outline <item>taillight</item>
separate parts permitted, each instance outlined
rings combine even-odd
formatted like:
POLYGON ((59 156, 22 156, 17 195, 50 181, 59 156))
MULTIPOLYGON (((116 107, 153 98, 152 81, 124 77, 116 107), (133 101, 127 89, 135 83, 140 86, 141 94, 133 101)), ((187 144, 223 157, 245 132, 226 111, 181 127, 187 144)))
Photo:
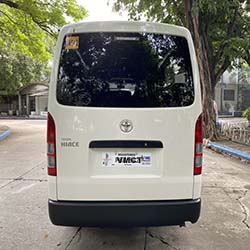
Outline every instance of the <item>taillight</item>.
POLYGON ((203 146, 202 125, 202 113, 198 118, 196 122, 195 131, 195 144, 194 161, 194 175, 200 175, 202 171, 202 156, 203 146))
POLYGON ((47 148, 48 166, 48 175, 55 176, 56 176, 56 134, 55 123, 53 118, 50 113, 48 113, 47 126, 47 148))

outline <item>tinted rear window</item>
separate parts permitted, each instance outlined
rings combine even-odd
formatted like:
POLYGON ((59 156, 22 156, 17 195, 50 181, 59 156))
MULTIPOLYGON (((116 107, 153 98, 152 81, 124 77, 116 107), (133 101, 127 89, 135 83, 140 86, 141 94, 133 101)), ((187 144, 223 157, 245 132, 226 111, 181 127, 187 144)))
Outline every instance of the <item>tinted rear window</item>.
POLYGON ((163 34, 139 33, 86 33, 67 35, 64 40, 60 58, 57 86, 57 101, 63 105, 76 106, 103 107, 178 107, 191 105, 194 100, 194 90, 191 64, 188 46, 187 42, 185 38, 163 34))

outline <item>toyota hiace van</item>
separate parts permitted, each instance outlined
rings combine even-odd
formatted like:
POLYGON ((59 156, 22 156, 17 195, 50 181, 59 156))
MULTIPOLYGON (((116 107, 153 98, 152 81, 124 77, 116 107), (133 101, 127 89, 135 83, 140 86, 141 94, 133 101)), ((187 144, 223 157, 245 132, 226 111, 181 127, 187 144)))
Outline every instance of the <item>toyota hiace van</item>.
POLYGON ((145 226, 182 225, 187 221, 194 223, 199 219, 201 202, 202 137, 201 94, 198 70, 194 47, 190 33, 186 28, 165 24, 142 22, 90 22, 67 25, 60 31, 55 53, 49 92, 47 141, 48 149, 49 217, 55 225, 78 226, 145 226))

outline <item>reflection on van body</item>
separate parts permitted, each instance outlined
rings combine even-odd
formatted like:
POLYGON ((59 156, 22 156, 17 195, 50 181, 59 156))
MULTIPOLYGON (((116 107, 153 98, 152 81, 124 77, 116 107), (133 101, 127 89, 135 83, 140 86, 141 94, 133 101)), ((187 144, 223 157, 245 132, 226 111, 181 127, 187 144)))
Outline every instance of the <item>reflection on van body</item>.
POLYGON ((75 106, 106 107, 175 107, 188 106, 192 104, 194 100, 194 90, 191 63, 187 41, 184 37, 180 37, 163 34, 145 33, 92 33, 70 34, 65 37, 60 60, 57 90, 57 98, 60 104, 75 106), (76 49, 67 49, 67 37, 79 37, 79 47, 76 49))

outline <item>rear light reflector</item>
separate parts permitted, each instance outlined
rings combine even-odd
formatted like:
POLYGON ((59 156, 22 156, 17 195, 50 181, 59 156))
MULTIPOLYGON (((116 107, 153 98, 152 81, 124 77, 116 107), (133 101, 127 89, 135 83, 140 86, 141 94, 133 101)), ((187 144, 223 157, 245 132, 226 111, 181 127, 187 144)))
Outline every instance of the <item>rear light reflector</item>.
POLYGON ((56 168, 48 167, 48 175, 52 176, 56 176, 56 168))
POLYGON ((198 143, 195 145, 196 151, 195 149, 196 154, 202 154, 203 150, 203 144, 202 143, 198 143))
POLYGON ((194 175, 200 175, 202 172, 202 167, 201 166, 199 167, 195 167, 194 170, 194 175))
POLYGON ((47 128, 47 149, 48 167, 48 175, 55 176, 56 176, 56 134, 55 123, 53 118, 50 113, 48 113, 47 128))
POLYGON ((195 161, 195 166, 197 167, 201 167, 202 165, 202 156, 196 156, 195 161))
POLYGON ((55 166, 55 157, 53 156, 48 156, 48 167, 54 168, 55 166))
POLYGON ((202 172, 202 160, 203 150, 203 146, 202 141, 203 143, 202 130, 202 115, 200 115, 197 120, 196 122, 195 131, 195 142, 194 159, 194 175, 200 175, 202 172))
POLYGON ((48 154, 54 154, 55 153, 55 149, 54 144, 48 143, 47 146, 47 150, 48 154))

